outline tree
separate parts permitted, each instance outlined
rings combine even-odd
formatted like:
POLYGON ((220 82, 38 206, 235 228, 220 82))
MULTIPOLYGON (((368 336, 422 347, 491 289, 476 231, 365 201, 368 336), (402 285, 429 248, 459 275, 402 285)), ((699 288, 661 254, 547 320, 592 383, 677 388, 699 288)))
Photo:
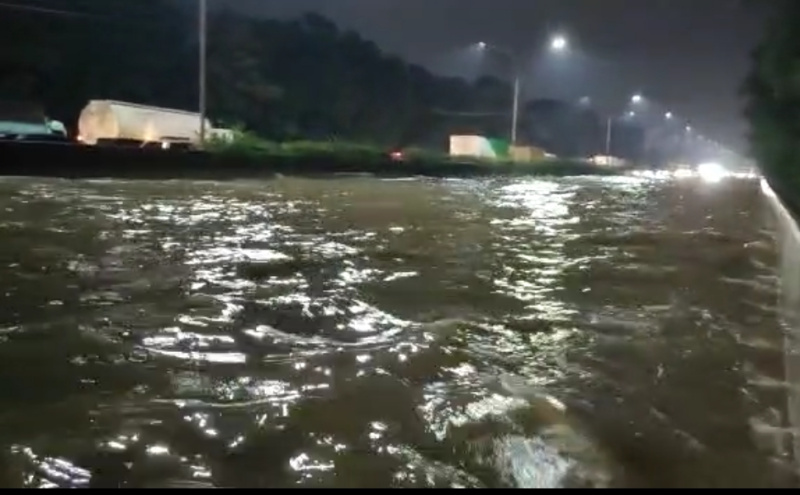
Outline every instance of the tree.
MULTIPOLYGON (((522 133, 529 142, 560 156, 573 157, 584 157, 606 153, 607 123, 591 108, 581 104, 549 99, 540 99, 527 103, 522 114, 522 133)), ((614 155, 636 161, 642 160, 645 141, 644 130, 639 126, 629 122, 617 121, 614 125, 612 134, 611 149, 614 155)))
MULTIPOLYGON (((419 145, 445 149, 450 133, 470 133, 507 138, 511 123, 511 86, 505 81, 485 77, 471 84, 461 79, 438 77, 424 69, 382 52, 375 44, 315 13, 287 21, 251 18, 231 11, 211 12, 208 31, 208 107, 210 117, 218 124, 240 124, 265 137, 278 140, 301 139, 337 139, 374 143, 389 147, 419 145)), ((186 9, 186 3, 163 0, 37 0, 36 9, 4 10, 0 20, 0 42, 15 49, 0 52, 0 99, 38 99, 52 117, 74 125, 82 107, 91 99, 113 99, 187 110, 198 108, 198 37, 195 12, 186 9)), ((592 116, 572 114, 562 123, 546 122, 550 134, 568 144, 556 146, 569 154, 582 154, 585 145, 571 140, 573 135, 588 135, 570 126, 592 126, 592 116)), ((525 138, 524 126, 536 127, 539 116, 535 112, 521 122, 521 136, 525 138)))
POLYGON ((795 192, 800 185, 800 1, 776 1, 769 5, 775 10, 775 15, 763 40, 753 53, 753 65, 742 89, 747 102, 745 114, 751 125, 750 137, 752 153, 766 175, 781 189, 795 192))
MULTIPOLYGON (((29 82, 28 87, 6 88, 5 99, 23 96, 36 97, 44 103, 52 116, 74 122, 78 113, 88 99, 109 98, 149 103, 165 100, 182 100, 182 91, 187 87, 183 61, 185 42, 184 16, 163 0, 142 0, 135 2, 123 0, 74 0, 68 3, 55 0, 41 0, 30 10, 4 10, 0 20, 0 42, 2 46, 15 48, 3 50, 0 56, 0 65, 17 73, 37 73, 37 80, 29 82)), ((13 74, 5 73, 4 81, 15 78, 13 74)))

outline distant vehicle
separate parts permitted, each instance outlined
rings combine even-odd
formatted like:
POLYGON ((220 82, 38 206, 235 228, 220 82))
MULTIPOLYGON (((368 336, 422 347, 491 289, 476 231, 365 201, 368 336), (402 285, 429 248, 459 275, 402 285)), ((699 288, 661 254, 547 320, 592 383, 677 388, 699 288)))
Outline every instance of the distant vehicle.
POLYGON ((44 135, 51 134, 51 130, 44 122, 40 123, 36 123, 0 120, 0 136, 9 138, 13 137, 31 135, 44 135))
MULTIPOLYGON (((110 100, 91 100, 80 114, 78 125, 80 142, 88 145, 109 146, 130 146, 137 144, 141 147, 156 147, 162 149, 194 149, 200 144, 201 120, 200 114, 181 110, 162 108, 110 100)), ((206 136, 224 139, 233 135, 232 131, 212 128, 211 121, 205 120, 206 136)))
POLYGON ((509 142, 498 139, 492 139, 476 135, 452 135, 450 138, 450 144, 449 148, 450 156, 457 157, 461 157, 491 159, 497 159, 509 156, 509 142))
POLYGON ((535 162, 542 159, 549 159, 556 158, 556 156, 549 153, 544 148, 533 146, 511 146, 509 150, 509 154, 512 161, 516 162, 527 163, 535 162))
POLYGON ((595 155, 589 159, 589 162, 596 165, 612 167, 622 167, 628 165, 626 161, 620 158, 612 156, 604 155, 595 155))
POLYGON ((25 101, 0 101, 0 140, 29 141, 56 141, 63 142, 68 141, 66 130, 61 122, 47 119, 41 106, 37 103, 25 101))
POLYGON ((47 127, 50 129, 51 133, 62 136, 66 138, 68 135, 65 125, 61 121, 55 120, 49 120, 49 118, 46 122, 47 127))

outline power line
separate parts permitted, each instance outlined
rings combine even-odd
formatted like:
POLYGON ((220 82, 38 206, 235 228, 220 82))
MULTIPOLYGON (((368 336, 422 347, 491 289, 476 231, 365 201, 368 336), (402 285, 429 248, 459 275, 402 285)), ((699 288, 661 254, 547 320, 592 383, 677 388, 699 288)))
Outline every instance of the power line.
POLYGON ((133 15, 118 15, 107 13, 99 13, 81 12, 73 10, 56 9, 48 7, 25 5, 0 1, 0 10, 4 9, 24 13, 39 14, 92 21, 101 24, 105 24, 120 27, 141 29, 148 30, 161 29, 159 22, 163 22, 165 17, 151 12, 137 12, 133 15))
POLYGON ((2 2, 0 2, 0 8, 25 12, 29 12, 54 15, 58 15, 74 17, 98 17, 94 15, 80 12, 56 9, 26 5, 13 4, 2 2))
POLYGON ((138 11, 133 14, 129 13, 123 15, 119 15, 107 12, 103 13, 83 12, 74 10, 56 9, 56 8, 19 4, 0 1, 0 10, 5 9, 14 11, 57 16, 88 19, 102 22, 149 27, 157 20, 161 20, 165 17, 149 11, 138 11))

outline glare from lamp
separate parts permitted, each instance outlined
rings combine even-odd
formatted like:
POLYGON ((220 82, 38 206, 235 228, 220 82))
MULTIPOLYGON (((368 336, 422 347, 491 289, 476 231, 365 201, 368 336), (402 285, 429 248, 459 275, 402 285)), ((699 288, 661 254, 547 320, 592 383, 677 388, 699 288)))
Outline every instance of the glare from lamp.
POLYGON ((568 45, 567 39, 564 36, 560 35, 554 37, 551 42, 551 49, 558 52, 561 52, 567 49, 568 45))
POLYGON ((698 165, 697 170, 697 174, 704 180, 708 182, 718 182, 720 181, 729 175, 724 166, 714 162, 709 162, 698 165))

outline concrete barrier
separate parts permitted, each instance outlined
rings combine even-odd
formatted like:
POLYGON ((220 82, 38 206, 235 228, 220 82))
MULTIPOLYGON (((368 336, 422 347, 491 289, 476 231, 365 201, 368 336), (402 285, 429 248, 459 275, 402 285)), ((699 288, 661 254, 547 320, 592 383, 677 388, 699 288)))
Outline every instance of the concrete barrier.
POLYGON ((784 331, 784 348, 785 388, 787 392, 787 424, 782 433, 788 434, 796 469, 800 472, 800 225, 796 217, 766 180, 762 178, 761 185, 768 207, 774 216, 777 246, 779 257, 779 296, 778 307, 780 321, 784 331))

